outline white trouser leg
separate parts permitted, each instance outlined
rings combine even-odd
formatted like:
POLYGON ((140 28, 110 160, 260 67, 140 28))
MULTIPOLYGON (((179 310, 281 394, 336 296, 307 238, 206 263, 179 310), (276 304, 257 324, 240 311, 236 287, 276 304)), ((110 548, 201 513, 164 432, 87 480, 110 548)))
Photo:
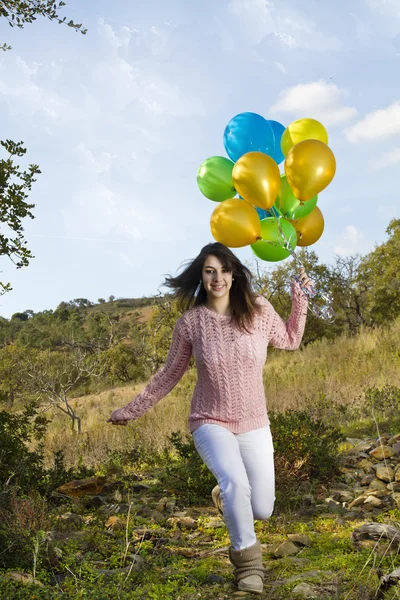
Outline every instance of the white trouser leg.
POLYGON ((265 519, 271 515, 275 498, 274 479, 273 448, 269 426, 242 434, 234 434, 225 428, 215 424, 205 424, 193 432, 194 444, 202 459, 216 478, 220 487, 225 521, 231 541, 232 547, 237 550, 249 547, 256 543, 256 538, 254 530, 254 518, 265 519))

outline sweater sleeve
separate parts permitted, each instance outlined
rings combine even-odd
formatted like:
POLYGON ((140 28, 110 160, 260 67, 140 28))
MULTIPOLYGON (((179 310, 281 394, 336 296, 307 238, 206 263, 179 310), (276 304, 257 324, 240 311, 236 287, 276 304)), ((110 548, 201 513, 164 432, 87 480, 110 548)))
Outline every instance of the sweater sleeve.
POLYGON ((110 417, 111 421, 116 421, 137 419, 142 416, 173 389, 182 377, 188 367, 192 352, 192 345, 186 333, 181 317, 177 322, 173 334, 172 341, 166 362, 162 368, 157 371, 143 391, 132 401, 125 406, 114 411, 110 417))
POLYGON ((299 348, 303 336, 305 325, 307 312, 308 300, 297 282, 293 281, 291 285, 292 299, 292 308, 290 316, 287 323, 280 317, 273 308, 273 319, 270 336, 269 343, 273 346, 280 349, 293 350, 299 348))

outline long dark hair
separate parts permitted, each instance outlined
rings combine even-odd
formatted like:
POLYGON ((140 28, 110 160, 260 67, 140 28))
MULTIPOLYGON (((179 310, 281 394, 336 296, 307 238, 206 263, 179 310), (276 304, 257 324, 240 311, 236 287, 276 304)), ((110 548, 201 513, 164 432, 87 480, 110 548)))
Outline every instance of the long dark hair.
POLYGON ((178 307, 183 311, 205 303, 207 298, 207 294, 202 281, 202 273, 204 262, 208 256, 213 255, 220 261, 224 268, 231 272, 234 279, 230 292, 230 304, 232 312, 232 320, 242 330, 247 331, 251 328, 254 316, 261 308, 256 301, 257 296, 252 288, 252 275, 249 269, 243 265, 231 250, 223 244, 216 242, 204 246, 196 258, 187 262, 183 271, 175 277, 169 276, 165 280, 164 285, 174 290, 174 296, 178 301, 178 307))

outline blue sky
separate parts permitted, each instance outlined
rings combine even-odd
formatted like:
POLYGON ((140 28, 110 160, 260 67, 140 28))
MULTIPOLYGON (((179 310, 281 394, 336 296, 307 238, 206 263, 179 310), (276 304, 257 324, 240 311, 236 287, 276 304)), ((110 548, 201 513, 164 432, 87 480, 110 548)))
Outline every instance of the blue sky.
MULTIPOLYGON (((9 317, 16 311, 54 309, 62 301, 82 297, 95 301, 100 297, 138 297, 156 293, 165 273, 175 273, 183 260, 196 256, 202 246, 212 240, 208 221, 215 204, 202 196, 195 184, 198 165, 210 155, 224 155, 223 128, 238 112, 253 111, 286 124, 301 117, 320 119, 328 129, 331 147, 337 158, 337 175, 318 200, 325 219, 325 233, 313 247, 323 261, 330 262, 336 254, 366 253, 385 239, 385 229, 391 218, 399 217, 398 176, 400 165, 400 4, 398 0, 308 0, 205 0, 201 2, 152 0, 146 2, 70 0, 62 13, 89 28, 86 37, 42 19, 20 31, 2 24, 0 40, 12 44, 12 51, 0 54, 0 139, 23 140, 28 148, 26 162, 38 163, 42 171, 29 199, 36 204, 34 221, 26 223, 25 234, 35 257, 28 268, 17 270, 4 257, 0 263, 2 281, 11 281, 14 290, 0 298, 0 315, 9 317)), ((253 259, 250 247, 236 251, 243 261, 253 259)))

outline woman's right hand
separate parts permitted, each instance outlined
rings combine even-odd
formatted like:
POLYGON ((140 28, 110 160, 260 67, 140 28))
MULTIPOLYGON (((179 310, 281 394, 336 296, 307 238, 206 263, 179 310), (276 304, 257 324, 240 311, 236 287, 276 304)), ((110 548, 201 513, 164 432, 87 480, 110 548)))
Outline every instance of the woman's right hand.
POLYGON ((119 425, 126 426, 128 424, 128 420, 115 420, 115 421, 110 418, 110 419, 107 420, 107 423, 112 423, 114 425, 119 425))

